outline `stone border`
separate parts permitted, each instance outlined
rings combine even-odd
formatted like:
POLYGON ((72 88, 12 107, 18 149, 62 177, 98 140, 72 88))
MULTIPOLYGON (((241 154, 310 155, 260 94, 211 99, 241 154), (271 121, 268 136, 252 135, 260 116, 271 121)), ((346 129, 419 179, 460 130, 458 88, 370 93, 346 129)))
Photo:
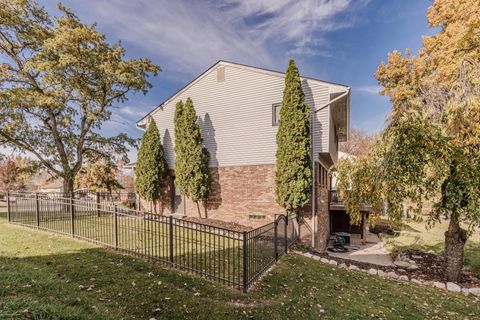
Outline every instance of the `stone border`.
POLYGON ((446 290, 451 292, 460 293, 466 296, 471 295, 478 297, 480 297, 480 287, 468 288, 463 288, 455 283, 451 282, 425 281, 414 278, 410 278, 406 275, 400 275, 393 271, 389 272, 386 272, 382 270, 373 268, 365 269, 360 268, 354 264, 347 265, 346 263, 338 263, 336 260, 324 258, 310 253, 309 252, 293 251, 293 253, 327 264, 350 270, 362 272, 366 273, 370 275, 376 275, 385 278, 393 280, 409 282, 419 285, 423 285, 446 290))

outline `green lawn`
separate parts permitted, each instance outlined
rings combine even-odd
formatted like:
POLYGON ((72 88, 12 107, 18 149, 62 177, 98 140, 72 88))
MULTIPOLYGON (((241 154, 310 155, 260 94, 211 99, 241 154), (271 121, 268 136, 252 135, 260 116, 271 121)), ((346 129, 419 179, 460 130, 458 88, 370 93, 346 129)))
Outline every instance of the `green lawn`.
MULTIPOLYGON (((186 221, 175 219, 173 225, 171 235, 168 217, 159 217, 160 220, 151 219, 118 213, 116 221, 113 215, 102 213, 99 217, 95 212, 75 210, 74 234, 76 238, 90 241, 103 246, 114 248, 116 238, 118 251, 145 257, 145 256, 167 263, 173 262, 177 267, 197 270, 200 273, 240 289, 243 285, 243 236, 241 232, 230 232, 225 233, 215 228, 206 227, 202 230, 193 226, 186 221), (169 247, 172 240, 173 246, 169 247), (115 234, 115 225, 117 230, 115 234)), ((40 229, 57 232, 68 236, 72 236, 72 228, 71 215, 67 207, 65 211, 58 205, 47 207, 43 205, 39 215, 38 221, 40 229)), ((249 274, 251 278, 258 271, 263 270, 271 264, 274 255, 272 243, 259 241, 249 246, 249 274)), ((31 207, 23 203, 14 207, 11 220, 18 224, 34 227, 38 224, 35 211, 30 211, 31 207)))
MULTIPOLYGON (((400 251, 409 248, 418 249, 424 251, 432 251, 440 254, 444 254, 444 233, 448 226, 448 222, 444 222, 437 224, 432 229, 426 229, 426 222, 410 222, 402 227, 399 236, 384 236, 383 238, 387 249, 391 251, 400 251)), ((468 239, 465 250, 465 264, 468 266, 480 277, 480 230, 478 230, 468 239)))
POLYGON ((168 270, 143 260, 117 254, 90 244, 60 236, 7 224, 4 219, 0 219, 0 319, 170 319, 174 318, 185 319, 369 319, 473 319, 480 314, 480 299, 452 294, 432 288, 387 280, 330 266, 292 254, 283 257, 276 268, 268 275, 249 293, 245 294, 202 279, 173 270, 168 270))

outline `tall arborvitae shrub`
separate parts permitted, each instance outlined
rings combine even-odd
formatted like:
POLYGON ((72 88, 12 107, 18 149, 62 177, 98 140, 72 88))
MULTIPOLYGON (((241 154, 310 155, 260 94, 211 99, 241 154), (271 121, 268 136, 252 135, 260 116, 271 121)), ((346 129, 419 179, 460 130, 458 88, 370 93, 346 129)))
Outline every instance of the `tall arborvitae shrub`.
POLYGON ((175 175, 175 184, 177 188, 179 188, 183 195, 183 182, 187 179, 186 175, 188 174, 185 169, 186 164, 184 163, 188 160, 188 156, 185 155, 185 147, 186 143, 185 134, 186 129, 185 128, 184 105, 183 101, 180 100, 176 105, 174 117, 175 146, 174 150, 175 152, 175 161, 174 165, 175 175))
POLYGON ((211 180, 210 173, 208 169, 209 154, 203 143, 200 128, 197 121, 197 116, 192 101, 189 97, 184 104, 181 101, 177 103, 175 117, 175 150, 176 154, 175 161, 175 174, 176 184, 182 194, 193 200, 197 205, 199 216, 201 217, 199 201, 207 199, 211 190, 211 180))
POLYGON ((151 120, 148 127, 147 131, 145 132, 141 141, 141 145, 138 156, 135 174, 136 174, 135 187, 136 193, 142 198, 153 203, 154 212, 157 213, 157 200, 160 199, 168 169, 159 131, 154 120, 151 120))
POLYGON ((309 202, 312 180, 312 176, 310 154, 310 109, 305 103, 305 97, 301 87, 301 82, 298 69, 294 60, 290 60, 286 73, 285 82, 277 139, 276 166, 276 189, 277 203, 289 212, 295 212, 309 202))

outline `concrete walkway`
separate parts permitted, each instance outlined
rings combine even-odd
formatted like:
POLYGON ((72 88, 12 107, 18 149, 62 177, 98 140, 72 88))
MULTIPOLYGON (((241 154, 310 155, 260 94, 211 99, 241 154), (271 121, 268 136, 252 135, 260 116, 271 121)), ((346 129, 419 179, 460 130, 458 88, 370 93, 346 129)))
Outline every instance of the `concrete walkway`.
POLYGON ((367 233, 367 244, 362 246, 361 242, 360 235, 352 234, 351 245, 347 247, 348 251, 344 253, 336 253, 328 251, 327 252, 330 256, 345 259, 349 259, 355 261, 369 263, 381 266, 393 266, 393 261, 388 251, 384 248, 383 243, 375 234, 367 233))

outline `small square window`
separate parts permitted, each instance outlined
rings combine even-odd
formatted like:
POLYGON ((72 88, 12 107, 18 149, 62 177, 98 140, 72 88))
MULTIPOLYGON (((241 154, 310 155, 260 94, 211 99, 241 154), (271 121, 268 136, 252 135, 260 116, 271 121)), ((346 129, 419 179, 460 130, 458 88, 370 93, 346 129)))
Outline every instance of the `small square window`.
POLYGON ((278 126, 279 124, 280 117, 281 103, 277 103, 272 105, 272 126, 278 126))

